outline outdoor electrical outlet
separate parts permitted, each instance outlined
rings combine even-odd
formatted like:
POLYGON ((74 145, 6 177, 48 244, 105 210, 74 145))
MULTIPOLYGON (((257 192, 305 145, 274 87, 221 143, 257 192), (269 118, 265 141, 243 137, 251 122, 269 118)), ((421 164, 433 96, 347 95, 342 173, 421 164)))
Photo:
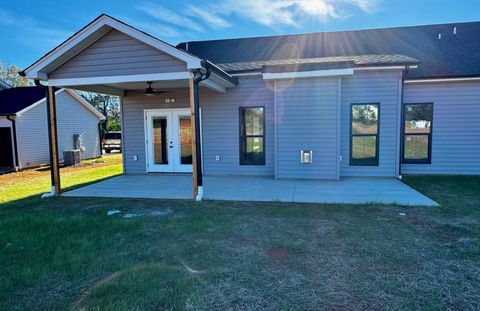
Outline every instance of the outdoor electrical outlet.
POLYGON ((134 161, 137 161, 138 160, 138 156, 136 155, 134 155, 133 158, 134 161))
POLYGON ((218 155, 215 157, 216 161, 220 161, 220 156, 218 155))

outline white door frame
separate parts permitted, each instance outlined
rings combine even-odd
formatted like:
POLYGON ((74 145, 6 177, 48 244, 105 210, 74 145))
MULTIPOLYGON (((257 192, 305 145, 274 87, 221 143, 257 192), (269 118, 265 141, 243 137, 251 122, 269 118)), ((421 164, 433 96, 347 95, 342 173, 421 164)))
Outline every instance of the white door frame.
MULTIPOLYGON (((145 158, 146 172, 160 172, 183 173, 192 173, 193 169, 193 165, 183 165, 179 164, 180 158, 180 151, 179 134, 178 116, 185 115, 191 116, 190 108, 175 108, 171 109, 144 109, 144 126, 145 148, 145 158), (172 148, 167 147, 168 153, 168 158, 169 160, 167 165, 155 165, 151 160, 153 152, 153 147, 151 133, 152 128, 151 125, 151 117, 157 115, 167 117, 167 131, 169 139, 172 139, 175 134, 177 142, 172 148)), ((196 156, 193 153, 192 156, 196 156)))

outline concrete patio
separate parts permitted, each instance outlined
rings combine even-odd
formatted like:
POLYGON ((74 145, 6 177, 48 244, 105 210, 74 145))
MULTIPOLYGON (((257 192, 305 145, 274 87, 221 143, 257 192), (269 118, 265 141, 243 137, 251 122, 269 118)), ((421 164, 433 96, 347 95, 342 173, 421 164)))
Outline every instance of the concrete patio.
MULTIPOLYGON (((372 203, 426 206, 439 206, 436 202, 427 197, 398 180, 393 178, 344 178, 338 181, 302 180, 276 180, 266 177, 205 176, 204 181, 204 200, 260 201, 270 201, 312 203, 330 203, 357 204, 372 203)), ((172 175, 150 174, 148 175, 124 175, 116 177, 67 192, 62 196, 79 197, 110 197, 133 198, 174 199, 192 199, 192 175, 172 175)))

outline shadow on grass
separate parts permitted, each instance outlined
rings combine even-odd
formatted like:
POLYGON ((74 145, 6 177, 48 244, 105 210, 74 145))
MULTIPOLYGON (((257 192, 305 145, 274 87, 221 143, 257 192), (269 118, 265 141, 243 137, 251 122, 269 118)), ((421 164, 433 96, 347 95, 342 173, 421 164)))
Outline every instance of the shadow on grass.
MULTIPOLYGON (((2 206, 2 210, 4 208, 21 205, 24 205, 24 203, 30 202, 33 200, 37 200, 35 199, 41 200, 41 196, 46 192, 42 192, 18 199, 2 203, 0 203, 0 206, 2 206)), ((102 178, 101 178, 91 181, 78 184, 68 187, 62 189, 60 193, 63 193, 80 188, 85 187, 90 185, 108 180, 123 175, 121 174, 122 173, 118 174, 102 178)))

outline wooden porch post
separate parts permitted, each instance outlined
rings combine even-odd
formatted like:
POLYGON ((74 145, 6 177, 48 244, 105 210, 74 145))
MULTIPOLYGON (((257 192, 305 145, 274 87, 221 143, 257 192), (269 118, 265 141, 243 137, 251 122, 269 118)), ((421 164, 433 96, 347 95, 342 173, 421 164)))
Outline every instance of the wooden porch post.
POLYGON ((60 196, 61 192, 59 163, 58 150, 57 122, 56 113, 56 103, 55 92, 54 87, 48 86, 47 95, 47 103, 48 125, 50 157, 51 184, 53 188, 56 197, 60 196))
POLYGON ((192 174, 193 178, 193 198, 195 199, 198 194, 198 183, 197 172, 196 141, 196 133, 195 131, 196 127, 195 112, 195 108, 194 79, 190 77, 189 82, 189 94, 190 102, 191 122, 192 150, 193 170, 192 174))

